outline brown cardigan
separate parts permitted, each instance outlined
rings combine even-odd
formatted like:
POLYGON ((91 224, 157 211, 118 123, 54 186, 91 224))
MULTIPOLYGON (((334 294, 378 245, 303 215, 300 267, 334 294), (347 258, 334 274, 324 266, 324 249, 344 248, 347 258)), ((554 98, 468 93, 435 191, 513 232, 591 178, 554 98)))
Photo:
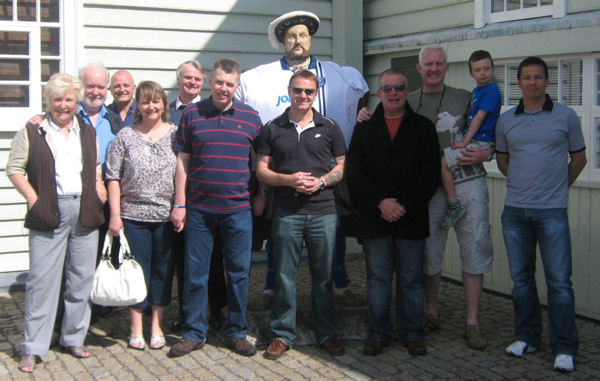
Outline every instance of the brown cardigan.
MULTIPOLYGON (((55 164, 53 156, 45 138, 46 131, 30 124, 27 128, 29 143, 29 150, 26 171, 28 180, 38 195, 38 199, 27 213, 25 221, 25 228, 39 230, 52 230, 58 227, 60 222, 55 176, 55 164)), ((92 126, 85 124, 83 120, 77 116, 79 124, 83 159, 82 182, 82 190, 79 219, 83 227, 94 228, 104 223, 103 204, 96 194, 96 172, 97 154, 96 135, 95 130, 92 126)))

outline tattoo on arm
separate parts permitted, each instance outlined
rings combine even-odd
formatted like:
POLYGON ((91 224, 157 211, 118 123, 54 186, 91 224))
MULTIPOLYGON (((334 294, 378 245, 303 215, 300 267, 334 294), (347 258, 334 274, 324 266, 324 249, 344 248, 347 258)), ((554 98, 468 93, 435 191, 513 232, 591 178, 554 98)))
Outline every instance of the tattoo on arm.
POLYGON ((326 175, 325 179, 328 186, 333 185, 340 181, 342 178, 342 174, 340 171, 336 170, 334 170, 326 175))

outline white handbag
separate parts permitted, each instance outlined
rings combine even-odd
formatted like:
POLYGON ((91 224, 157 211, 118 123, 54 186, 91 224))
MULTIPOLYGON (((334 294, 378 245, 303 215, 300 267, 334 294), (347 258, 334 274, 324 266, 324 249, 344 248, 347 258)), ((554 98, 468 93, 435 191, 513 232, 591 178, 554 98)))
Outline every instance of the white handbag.
POLYGON ((107 306, 128 306, 136 304, 143 301, 146 297, 147 293, 143 270, 137 261, 134 259, 123 231, 121 229, 120 234, 119 269, 115 269, 110 260, 110 258, 113 236, 107 232, 102 253, 102 257, 95 271, 90 299, 95 304, 107 306))

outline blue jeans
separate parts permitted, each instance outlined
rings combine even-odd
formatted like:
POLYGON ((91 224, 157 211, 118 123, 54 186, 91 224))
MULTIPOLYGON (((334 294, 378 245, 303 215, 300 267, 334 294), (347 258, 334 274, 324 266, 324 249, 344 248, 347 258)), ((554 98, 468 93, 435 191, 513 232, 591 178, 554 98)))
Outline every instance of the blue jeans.
POLYGON ((423 274, 424 240, 408 240, 390 236, 382 238, 364 240, 367 270, 367 292, 372 318, 367 338, 374 340, 382 340, 388 343, 392 342, 392 331, 390 315, 392 281, 394 270, 396 274, 396 324, 401 339, 406 343, 424 339, 423 321, 424 301, 423 274))
POLYGON ((252 218, 249 210, 231 214, 218 214, 206 213, 192 209, 187 210, 185 233, 184 286, 183 300, 185 320, 183 337, 194 342, 204 342, 208 328, 207 313, 207 288, 211 255, 215 236, 220 235, 223 245, 224 266, 227 276, 228 319, 223 328, 222 335, 228 339, 246 338, 248 326, 246 318, 247 299, 249 283, 249 273, 251 258, 252 232, 252 218))
MULTIPOLYGON (((332 273, 334 286, 337 288, 344 288, 348 287, 350 280, 346 270, 345 260, 346 252, 346 239, 340 224, 338 224, 336 229, 335 246, 335 250, 332 273)), ((274 288, 276 276, 273 255, 273 247, 271 238, 269 238, 266 243, 267 257, 267 271, 264 290, 273 290, 274 288)))
POLYGON ((336 315, 332 287, 332 266, 334 251, 337 214, 311 215, 290 214, 280 209, 275 209, 271 236, 273 240, 276 278, 270 327, 274 338, 281 338, 290 348, 296 336, 296 281, 303 241, 305 241, 309 256, 309 263, 312 285, 311 294, 313 325, 316 337, 319 343, 323 342, 327 337, 336 335, 337 327, 336 315))
POLYGON ((541 312, 535 278, 536 244, 539 244, 540 251, 547 287, 549 336, 549 341, 553 354, 566 354, 575 356, 578 348, 579 338, 575 322, 574 295, 570 278, 572 273, 571 246, 567 212, 566 208, 546 209, 528 209, 505 206, 501 219, 511 275, 514 285, 512 292, 514 311, 515 338, 534 346, 539 347, 542 328, 541 312))
POLYGON ((148 303, 154 306, 167 306, 171 300, 171 288, 173 273, 173 262, 171 258, 172 248, 174 240, 174 230, 173 225, 169 222, 141 222, 127 219, 123 219, 124 232, 133 255, 142 268, 146 284, 147 296, 145 300, 137 304, 129 307, 141 310, 145 309, 148 303))

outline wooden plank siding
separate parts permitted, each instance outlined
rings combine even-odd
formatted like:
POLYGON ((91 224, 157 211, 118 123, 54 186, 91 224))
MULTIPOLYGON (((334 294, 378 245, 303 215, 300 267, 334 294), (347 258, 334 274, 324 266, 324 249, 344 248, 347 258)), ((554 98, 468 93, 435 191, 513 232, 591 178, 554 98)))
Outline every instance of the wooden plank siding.
MULTIPOLYGON (((474 15, 474 1, 459 1, 425 0, 417 2, 399 2, 392 0, 364 1, 364 35, 365 47, 364 66, 365 76, 371 88, 370 106, 374 107, 378 102, 375 91, 377 87, 377 76, 390 66, 394 58, 415 57, 425 43, 439 42, 447 49, 450 68, 446 76, 446 84, 470 90, 476 85, 469 75, 466 61, 471 52, 478 49, 488 49, 494 58, 501 62, 506 60, 515 61, 530 55, 539 55, 545 57, 563 57, 588 55, 600 52, 600 41, 596 37, 600 31, 600 26, 584 21, 588 18, 593 21, 600 9, 600 2, 592 0, 569 1, 567 13, 578 17, 578 27, 528 29, 527 33, 518 32, 519 21, 506 22, 507 27, 513 27, 516 32, 507 34, 485 33, 486 27, 477 30, 473 29, 474 15)), ((596 275, 600 267, 600 257, 597 252, 600 245, 600 189, 600 183, 590 180, 589 172, 593 163, 591 159, 596 149, 595 136, 591 132, 585 136, 588 149, 588 166, 570 191, 568 208, 571 233, 573 265, 572 281, 574 288, 577 314, 600 320, 600 278, 596 275)), ((488 169, 489 212, 494 252, 493 270, 484 277, 484 288, 510 295, 513 285, 510 275, 502 233, 501 218, 506 190, 506 179, 497 171, 495 162, 485 164, 488 169)), ((450 231, 443 268, 443 275, 461 281, 461 263, 455 234, 450 231)), ((541 260, 538 252, 537 279, 538 291, 543 302, 546 302, 546 290, 541 260)), ((502 24, 493 25, 496 31, 502 24)))
MULTIPOLYGON (((307 0, 291 1, 269 0, 227 0, 213 1, 191 0, 144 0, 84 0, 82 5, 76 5, 72 2, 64 2, 66 7, 81 6, 77 28, 77 39, 66 38, 65 44, 76 44, 76 63, 66 63, 65 67, 78 67, 93 61, 102 62, 112 73, 118 70, 130 70, 136 82, 143 80, 153 80, 161 84, 167 91, 171 101, 177 96, 176 69, 179 64, 190 59, 197 59, 210 73, 214 60, 223 57, 230 57, 239 61, 243 70, 282 58, 283 50, 275 51, 268 42, 267 31, 268 24, 275 18, 286 12, 302 9, 313 12, 320 17, 321 25, 312 42, 312 53, 322 60, 332 60, 333 32, 333 2, 341 0, 307 0)), ((28 270, 28 245, 27 230, 22 226, 26 210, 26 202, 13 188, 5 173, 6 162, 14 132, 0 127, 0 273, 12 273, 28 270)), ((201 95, 205 98, 209 94, 207 82, 201 95)), ((1 279, 24 279, 21 277, 5 277, 1 279)), ((23 115, 24 123, 30 115, 23 115)), ((0 283, 0 289, 8 286, 0 283)), ((338 36, 341 42, 345 36, 338 36)), ((110 94, 107 103, 111 102, 110 94)))
MULTIPOLYGON (((86 1, 84 5, 84 62, 102 61, 112 73, 117 70, 131 70, 136 82, 143 80, 153 80, 159 83, 167 90, 170 100, 175 99, 177 92, 175 69, 180 63, 190 59, 197 59, 207 70, 208 75, 215 60, 222 57, 230 57, 239 61, 243 70, 281 58, 283 50, 275 51, 268 42, 267 27, 273 19, 286 12, 299 9, 311 11, 320 16, 321 24, 311 47, 312 53, 320 59, 331 59, 332 43, 332 10, 330 1, 313 1, 285 2, 271 0, 265 1, 237 1, 231 0, 216 2, 188 1, 183 0, 166 2, 110 1, 86 1)), ((205 97, 209 95, 207 83, 201 93, 205 97)))

